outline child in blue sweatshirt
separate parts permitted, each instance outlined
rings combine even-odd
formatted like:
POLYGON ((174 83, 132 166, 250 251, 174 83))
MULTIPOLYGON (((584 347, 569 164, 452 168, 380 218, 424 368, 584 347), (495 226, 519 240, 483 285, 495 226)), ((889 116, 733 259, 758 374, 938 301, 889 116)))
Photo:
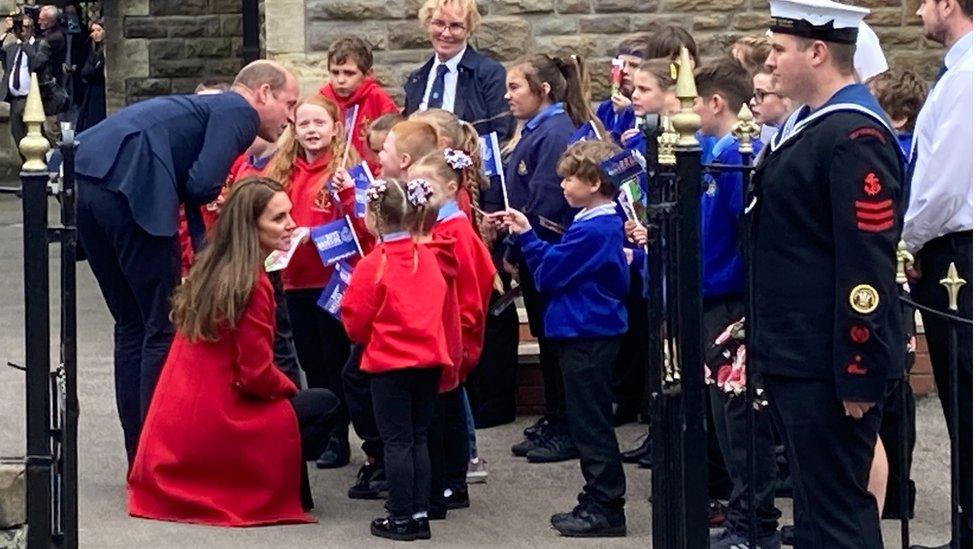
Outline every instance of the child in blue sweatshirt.
POLYGON ((927 85, 915 71, 903 69, 892 69, 876 76, 868 81, 869 88, 891 120, 893 128, 898 132, 899 144, 905 154, 905 158, 911 158, 911 148, 915 123, 919 112, 927 97, 927 85))
POLYGON ((578 453, 585 484, 573 512, 553 515, 550 523, 562 535, 572 537, 598 537, 623 536, 626 532, 624 512, 625 479, 612 422, 612 370, 627 323, 626 301, 629 283, 628 265, 625 258, 623 221, 616 213, 614 199, 618 188, 600 165, 619 151, 616 146, 600 141, 587 141, 573 144, 561 157, 557 168, 564 196, 571 207, 581 209, 558 243, 551 244, 539 238, 525 214, 513 209, 495 215, 515 234, 538 291, 547 299, 544 320, 545 337, 553 343, 564 383, 567 424, 578 453))
MULTIPOLYGON (((755 438, 751 442, 748 438, 748 403, 745 396, 729 392, 730 385, 713 383, 710 387, 709 396, 713 421, 709 428, 716 436, 732 485, 724 529, 713 536, 712 547, 748 546, 749 508, 746 480, 748 476, 747 445, 753 442, 755 450, 754 484, 756 505, 758 547, 778 547, 780 543, 777 527, 780 514, 774 503, 776 468, 771 422, 767 412, 755 413, 755 438)), ((703 329, 706 344, 710 348, 729 326, 744 317, 745 265, 739 251, 740 245, 739 222, 744 210, 743 177, 737 170, 704 175, 701 202, 702 290, 703 329)), ((749 75, 738 62, 727 58, 696 69, 696 84, 699 94, 693 110, 701 117, 701 133, 715 143, 708 148, 703 148, 702 163, 741 165, 743 160, 731 131, 737 123, 737 112, 752 96, 753 86, 749 75)), ((719 364, 709 363, 713 374, 727 368, 723 358, 719 364)))

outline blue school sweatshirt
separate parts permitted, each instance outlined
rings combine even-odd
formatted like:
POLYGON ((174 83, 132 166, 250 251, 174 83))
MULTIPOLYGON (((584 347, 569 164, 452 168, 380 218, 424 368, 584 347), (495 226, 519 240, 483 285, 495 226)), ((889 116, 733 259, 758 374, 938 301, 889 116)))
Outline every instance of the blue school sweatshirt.
POLYGON ((614 203, 579 212, 558 244, 550 244, 540 239, 533 229, 518 236, 521 249, 539 292, 545 296, 547 303, 544 318, 544 333, 547 338, 559 339, 613 337, 624 334, 627 330, 626 302, 630 277, 623 251, 624 241, 623 223, 616 213, 614 203))
POLYGON ((546 229, 540 222, 540 216, 564 228, 569 226, 577 210, 570 207, 564 197, 561 187, 562 178, 556 173, 556 167, 561 156, 568 146, 569 139, 576 129, 561 102, 549 105, 524 125, 521 138, 510 156, 506 170, 506 182, 511 207, 524 212, 541 238, 549 242, 558 242, 559 233, 546 229))
MULTIPOLYGON (((744 208, 741 172, 727 171, 718 174, 703 174, 704 189, 701 198, 702 295, 705 299, 742 294, 745 288, 744 265, 738 250, 739 218, 744 208)), ((730 133, 715 141, 712 147, 703 151, 702 164, 715 163, 740 165, 742 160, 737 141, 730 133)))

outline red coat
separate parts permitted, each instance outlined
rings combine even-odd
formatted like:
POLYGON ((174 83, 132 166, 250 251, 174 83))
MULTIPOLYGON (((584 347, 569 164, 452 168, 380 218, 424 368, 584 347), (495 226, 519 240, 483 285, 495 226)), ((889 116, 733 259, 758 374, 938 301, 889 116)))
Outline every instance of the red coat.
POLYGON ((359 112, 352 128, 346 131, 352 131, 352 146, 368 164, 374 176, 379 176, 381 164, 369 148, 366 138, 367 131, 370 124, 382 115, 401 111, 383 88, 371 77, 367 77, 360 86, 349 97, 343 98, 337 97, 330 83, 325 85, 318 91, 321 95, 336 102, 340 107, 344 122, 348 110, 353 109, 355 105, 359 105, 359 112))
POLYGON ((459 375, 459 379, 462 384, 479 361, 483 347, 486 317, 490 297, 496 272, 490 253, 475 231, 469 219, 463 215, 456 215, 437 223, 433 230, 434 237, 455 240, 454 254, 457 259, 458 267, 456 286, 459 309, 462 340, 462 357, 459 375))
POLYGON ((226 330, 216 342, 191 342, 178 332, 157 385, 140 437, 137 454, 128 479, 130 514, 137 517, 225 526, 249 526, 271 524, 315 522, 302 508, 300 493, 301 442, 297 418, 287 399, 296 393, 296 387, 273 363, 275 304, 272 285, 262 273, 236 330, 226 330))
MULTIPOLYGON (((293 172, 286 187, 292 206, 291 214, 297 226, 314 227, 339 219, 347 213, 354 218, 355 189, 349 188, 339 193, 340 204, 336 204, 323 190, 333 174, 327 170, 331 157, 327 154, 310 164, 300 155, 296 159, 293 172)), ((321 288, 326 285, 333 272, 333 267, 324 265, 314 244, 310 238, 298 246, 287 268, 283 272, 282 278, 285 290, 315 288, 321 288)), ((357 230, 357 237, 362 233, 357 230)))
POLYGON ((360 368, 363 372, 378 373, 408 368, 447 367, 452 365, 443 322, 445 298, 447 287, 437 259, 431 250, 407 238, 380 244, 356 266, 341 304, 341 318, 350 340, 365 346, 360 368))

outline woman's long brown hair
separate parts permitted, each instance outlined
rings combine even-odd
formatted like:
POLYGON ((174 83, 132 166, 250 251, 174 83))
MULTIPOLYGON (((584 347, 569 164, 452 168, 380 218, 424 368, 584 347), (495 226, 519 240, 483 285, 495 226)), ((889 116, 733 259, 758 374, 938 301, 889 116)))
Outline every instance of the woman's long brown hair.
POLYGON ((216 341, 223 329, 235 329, 249 301, 267 253, 261 249, 258 232, 258 219, 275 194, 284 190, 279 183, 264 177, 250 177, 242 180, 232 188, 214 227, 212 237, 205 248, 197 257, 186 279, 174 292, 171 317, 176 329, 191 341, 216 341))

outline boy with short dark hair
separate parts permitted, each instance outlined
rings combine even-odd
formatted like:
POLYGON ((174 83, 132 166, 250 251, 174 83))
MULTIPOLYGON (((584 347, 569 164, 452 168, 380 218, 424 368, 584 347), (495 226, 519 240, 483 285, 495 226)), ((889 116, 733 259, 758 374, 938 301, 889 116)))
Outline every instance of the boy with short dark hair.
POLYGON ((336 102, 341 109, 346 136, 351 136, 351 144, 362 158, 367 159, 367 163, 374 175, 379 175, 380 165, 370 152, 366 138, 366 131, 372 122, 384 114, 399 112, 399 108, 373 77, 373 56, 369 44, 363 39, 356 37, 341 37, 330 45, 327 55, 328 68, 331 76, 329 82, 319 90, 320 94, 336 102))
POLYGON ((558 244, 550 244, 537 237, 525 215, 513 209, 493 215, 503 219, 517 238, 538 290, 547 301, 544 319, 544 335, 553 342, 564 383, 567 421, 573 441, 578 450, 585 485, 573 512, 553 515, 550 523, 562 535, 570 537, 599 537, 622 536, 626 533, 624 511, 625 479, 613 426, 612 370, 620 347, 621 337, 627 330, 627 313, 625 303, 628 294, 629 272, 624 253, 623 220, 617 215, 614 198, 618 187, 601 164, 619 152, 619 148, 605 141, 584 141, 572 145, 561 157, 557 170, 562 179, 561 186, 569 206, 580 209, 558 244))
MULTIPOLYGON (((739 223, 744 207, 743 178, 741 172, 725 171, 714 175, 704 175, 706 188, 701 197, 702 288, 704 337, 708 347, 707 357, 716 357, 707 363, 713 375, 722 372, 710 385, 709 394, 714 428, 732 485, 723 530, 713 535, 709 545, 713 549, 730 549, 748 543, 749 518, 747 445, 749 404, 744 393, 727 380, 737 364, 722 353, 712 351, 721 347, 737 347, 742 343, 721 336, 745 316, 745 265, 739 253, 739 223)), ((737 111, 753 96, 750 74, 734 59, 726 58, 701 67, 696 72, 696 84, 699 94, 693 110, 701 117, 701 133, 716 140, 710 150, 703 150, 702 163, 742 164, 738 141, 731 133, 737 122, 737 111)), ((774 502, 777 472, 770 420, 766 412, 755 413, 755 459, 754 482, 757 523, 757 547, 779 548, 778 520, 780 513, 774 502)))
POLYGON ((870 79, 867 84, 871 92, 876 98, 890 119, 893 127, 898 134, 899 143, 907 159, 911 156, 911 146, 916 119, 927 96, 927 85, 914 70, 892 69, 870 79))

